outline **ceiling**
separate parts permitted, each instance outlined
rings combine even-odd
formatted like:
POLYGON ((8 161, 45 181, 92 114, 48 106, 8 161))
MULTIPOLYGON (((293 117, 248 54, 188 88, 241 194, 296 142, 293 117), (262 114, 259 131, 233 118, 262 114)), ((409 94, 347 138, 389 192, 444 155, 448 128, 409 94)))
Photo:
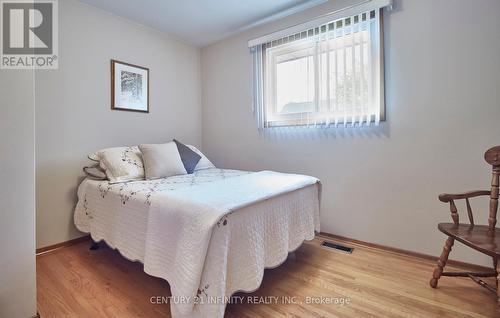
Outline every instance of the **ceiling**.
POLYGON ((327 1, 328 0, 140 0, 79 0, 82 2, 94 6, 169 34, 189 44, 202 47, 214 43, 230 35, 261 24, 298 12, 327 1))

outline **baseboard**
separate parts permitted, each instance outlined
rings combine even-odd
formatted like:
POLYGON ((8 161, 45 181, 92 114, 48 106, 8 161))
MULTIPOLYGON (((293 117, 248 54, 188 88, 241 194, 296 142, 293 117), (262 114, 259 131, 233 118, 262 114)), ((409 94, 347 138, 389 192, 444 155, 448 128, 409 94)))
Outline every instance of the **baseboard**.
MULTIPOLYGON (((402 249, 383 245, 382 244, 372 243, 338 235, 328 233, 324 232, 320 232, 319 235, 328 238, 341 240, 366 247, 370 248, 374 248, 399 254, 433 261, 437 261, 440 257, 417 252, 402 249)), ((86 241, 90 241, 90 234, 82 237, 63 242, 42 248, 36 249, 36 255, 39 256, 56 250, 62 248, 77 244, 86 241)), ((447 264, 458 267, 463 267, 478 271, 485 272, 491 271, 491 268, 483 266, 455 260, 448 260, 447 264)))
POLYGON ((90 235, 86 235, 86 236, 81 237, 67 241, 48 246, 36 249, 36 256, 39 256, 59 249, 62 248, 77 244, 81 242, 88 241, 90 240, 90 235))
MULTIPOLYGON (((373 248, 413 257, 434 261, 438 261, 439 257, 417 252, 392 247, 374 243, 367 242, 346 237, 332 234, 324 232, 320 232, 319 235, 328 238, 337 239, 370 248, 373 248)), ((483 272, 491 272, 492 268, 487 267, 479 265, 468 263, 455 260, 448 260, 446 264, 453 266, 467 268, 474 271, 483 272)))

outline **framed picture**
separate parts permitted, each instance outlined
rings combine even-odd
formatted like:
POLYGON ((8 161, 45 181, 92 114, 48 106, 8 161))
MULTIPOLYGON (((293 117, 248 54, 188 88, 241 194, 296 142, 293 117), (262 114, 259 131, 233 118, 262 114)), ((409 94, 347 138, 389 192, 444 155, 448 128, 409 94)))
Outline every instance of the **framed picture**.
POLYGON ((111 60, 111 108, 114 110, 118 110, 142 112, 149 113, 149 69, 147 68, 115 60, 111 60))

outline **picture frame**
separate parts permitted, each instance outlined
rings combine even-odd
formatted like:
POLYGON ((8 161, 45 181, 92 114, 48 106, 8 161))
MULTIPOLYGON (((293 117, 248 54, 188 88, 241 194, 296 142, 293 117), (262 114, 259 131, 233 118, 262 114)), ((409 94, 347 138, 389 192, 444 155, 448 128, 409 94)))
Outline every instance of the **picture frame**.
POLYGON ((149 69, 145 67, 140 66, 112 59, 111 62, 111 109, 116 110, 138 112, 149 113, 150 108, 149 99, 149 69))

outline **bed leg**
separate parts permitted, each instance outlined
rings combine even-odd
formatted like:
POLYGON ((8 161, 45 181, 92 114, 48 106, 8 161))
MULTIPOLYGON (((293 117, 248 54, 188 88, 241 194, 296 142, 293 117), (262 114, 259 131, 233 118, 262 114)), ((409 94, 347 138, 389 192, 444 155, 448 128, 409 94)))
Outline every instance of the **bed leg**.
POLYGON ((98 242, 96 242, 92 241, 92 243, 89 249, 89 250, 94 251, 98 249, 99 249, 99 245, 98 242))

